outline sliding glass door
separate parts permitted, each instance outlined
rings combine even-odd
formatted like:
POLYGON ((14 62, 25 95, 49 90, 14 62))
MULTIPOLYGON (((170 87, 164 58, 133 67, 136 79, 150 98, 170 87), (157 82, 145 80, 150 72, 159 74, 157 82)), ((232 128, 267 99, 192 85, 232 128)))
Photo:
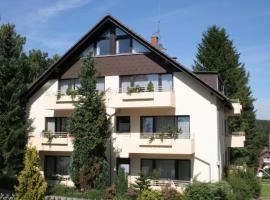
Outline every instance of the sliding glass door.
POLYGON ((159 179, 173 180, 177 180, 190 181, 191 177, 191 167, 190 160, 170 159, 141 159, 141 171, 147 176, 152 176, 154 171, 156 177, 158 175, 159 179))

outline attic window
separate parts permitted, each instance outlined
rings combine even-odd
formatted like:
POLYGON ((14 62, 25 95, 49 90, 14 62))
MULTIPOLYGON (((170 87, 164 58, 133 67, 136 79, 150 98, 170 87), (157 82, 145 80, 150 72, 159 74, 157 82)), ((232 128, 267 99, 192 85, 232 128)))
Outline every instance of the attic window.
POLYGON ((91 56, 95 55, 94 54, 94 45, 92 44, 86 49, 85 49, 81 55, 82 58, 84 58, 90 55, 91 56))
POLYGON ((134 39, 132 39, 132 53, 145 53, 149 52, 149 50, 141 44, 134 39))
POLYGON ((123 36, 127 34, 121 30, 122 29, 116 28, 115 31, 116 36, 123 36))
POLYGON ((99 40, 97 41, 96 48, 96 55, 109 55, 110 53, 110 32, 109 30, 105 32, 101 35, 101 36, 99 40))

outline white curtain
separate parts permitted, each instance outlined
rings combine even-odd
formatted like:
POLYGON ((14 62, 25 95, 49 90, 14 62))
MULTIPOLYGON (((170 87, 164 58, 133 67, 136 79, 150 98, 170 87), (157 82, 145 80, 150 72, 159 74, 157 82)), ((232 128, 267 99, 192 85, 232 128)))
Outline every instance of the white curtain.
POLYGON ((46 120, 47 126, 47 130, 45 131, 51 132, 53 132, 51 133, 55 132, 55 119, 53 118, 47 118, 46 120))
POLYGON ((189 116, 181 116, 179 117, 178 118, 178 128, 180 128, 181 132, 181 136, 184 137, 189 137, 190 133, 190 120, 189 116))
POLYGON ((60 80, 60 91, 62 95, 65 95, 67 90, 68 89, 70 80, 60 80))
POLYGON ((175 179, 175 164, 174 160, 156 160, 156 169, 158 170, 160 178, 167 179, 175 179))

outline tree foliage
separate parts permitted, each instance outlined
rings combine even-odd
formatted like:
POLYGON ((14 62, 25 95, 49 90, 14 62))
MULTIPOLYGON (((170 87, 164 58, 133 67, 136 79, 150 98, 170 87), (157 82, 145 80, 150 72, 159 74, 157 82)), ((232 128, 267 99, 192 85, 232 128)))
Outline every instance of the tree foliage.
POLYGON ((118 171, 118 172, 115 179, 116 192, 119 194, 125 194, 127 192, 128 188, 128 184, 127 175, 125 173, 124 169, 120 168, 118 171))
POLYGON ((24 168, 20 173, 18 180, 19 184, 16 188, 15 186, 16 196, 16 200, 29 200, 31 199, 40 200, 44 199, 44 195, 47 187, 47 184, 43 176, 40 171, 40 167, 39 162, 40 162, 38 154, 35 148, 28 148, 25 153, 24 164, 24 168))
POLYGON ((145 190, 149 190, 151 185, 150 183, 150 179, 144 174, 146 173, 140 172, 139 177, 137 177, 134 184, 131 185, 133 186, 135 190, 139 190, 141 192, 145 190))
POLYGON ((21 169, 25 145, 27 141, 27 134, 30 124, 27 120, 25 107, 26 103, 24 95, 31 83, 48 68, 47 67, 60 57, 56 55, 52 58, 49 58, 47 53, 44 53, 39 50, 31 50, 28 55, 23 51, 23 47, 27 39, 16 33, 15 26, 11 24, 4 24, 0 26, 0 176, 4 174, 9 175, 17 174, 21 169))
POLYGON ((5 24, 0 27, 0 174, 15 174, 22 168, 22 160, 27 137, 28 124, 26 119, 25 106, 23 95, 27 89, 28 75, 30 70, 27 64, 27 60, 26 56, 23 52, 23 46, 25 42, 25 39, 16 33, 14 25, 9 24, 5 24))
POLYGON ((220 28, 216 26, 211 26, 204 34, 201 42, 198 46, 195 63, 193 67, 194 71, 217 71, 220 75, 224 82, 225 95, 232 99, 239 99, 242 106, 242 111, 240 116, 231 117, 229 120, 229 129, 232 131, 244 131, 246 135, 246 141, 245 145, 248 153, 247 162, 250 164, 256 164, 258 156, 263 144, 261 135, 256 133, 255 118, 255 113, 253 104, 254 100, 251 90, 248 84, 249 74, 246 72, 244 64, 240 62, 240 55, 233 45, 233 41, 229 39, 229 37, 224 28, 220 28))
POLYGON ((69 131, 74 137, 74 149, 72 155, 70 171, 72 179, 77 187, 81 188, 83 190, 90 188, 97 188, 104 187, 108 179, 108 163, 105 154, 106 147, 105 147, 110 131, 110 126, 109 119, 107 118, 105 105, 103 99, 103 94, 98 93, 96 90, 97 75, 95 67, 94 61, 91 57, 87 57, 83 63, 80 74, 80 80, 81 86, 78 90, 78 94, 80 97, 78 101, 75 105, 75 110, 70 119, 69 126, 69 131))
POLYGON ((28 54, 28 63, 30 68, 30 72, 29 79, 31 83, 37 79, 40 75, 48 69, 48 67, 54 63, 59 59, 59 55, 55 54, 52 58, 48 57, 48 53, 44 52, 43 52, 40 50, 36 50, 32 49, 34 50, 30 50, 28 54))

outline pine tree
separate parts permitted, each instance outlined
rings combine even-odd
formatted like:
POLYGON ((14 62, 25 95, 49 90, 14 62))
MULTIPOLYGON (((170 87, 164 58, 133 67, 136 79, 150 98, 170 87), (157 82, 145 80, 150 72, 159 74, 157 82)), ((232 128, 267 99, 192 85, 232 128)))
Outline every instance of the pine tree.
POLYGON ((44 194, 46 190, 47 186, 47 184, 43 176, 40 171, 40 167, 39 162, 40 162, 38 154, 35 148, 28 148, 25 153, 24 164, 24 168, 20 173, 19 177, 18 178, 19 185, 15 187, 16 195, 16 200, 29 200, 31 199, 40 200, 44 199, 44 194))
POLYGON ((16 33, 14 25, 9 24, 5 24, 0 26, 0 174, 8 174, 10 175, 18 173, 22 167, 22 162, 25 146, 27 139, 27 134, 28 124, 26 119, 25 106, 23 95, 27 88, 28 77, 29 71, 29 67, 27 66, 26 57, 22 50, 26 39, 16 33))
POLYGON ((145 190, 149 190, 151 186, 151 182, 149 178, 144 174, 146 173, 140 172, 139 177, 137 177, 134 184, 131 185, 133 186, 135 190, 139 190, 141 192, 145 190))
POLYGON ((240 55, 233 45, 233 41, 229 39, 229 37, 224 28, 220 28, 216 26, 211 26, 204 34, 201 42, 198 46, 198 51, 196 55, 195 65, 193 67, 194 71, 217 71, 224 82, 225 95, 232 99, 239 99, 242 106, 242 110, 241 115, 229 118, 229 129, 232 131, 244 131, 246 135, 246 152, 243 150, 242 156, 248 155, 247 162, 250 164, 257 164, 258 153, 259 153, 263 143, 259 134, 257 134, 255 124, 255 113, 253 104, 254 100, 251 90, 248 84, 249 74, 246 72, 244 64, 239 61, 240 55))
POLYGON ((74 149, 72 155, 70 170, 71 176, 76 186, 83 190, 91 188, 100 188, 105 186, 108 179, 108 163, 105 154, 106 147, 105 147, 109 134, 109 130, 110 124, 106 114, 106 110, 103 98, 103 94, 101 94, 96 91, 97 73, 95 67, 94 61, 90 56, 84 60, 80 74, 80 80, 81 86, 78 90, 79 99, 75 106, 75 110, 70 119, 69 124, 69 131, 74 137, 74 149))

